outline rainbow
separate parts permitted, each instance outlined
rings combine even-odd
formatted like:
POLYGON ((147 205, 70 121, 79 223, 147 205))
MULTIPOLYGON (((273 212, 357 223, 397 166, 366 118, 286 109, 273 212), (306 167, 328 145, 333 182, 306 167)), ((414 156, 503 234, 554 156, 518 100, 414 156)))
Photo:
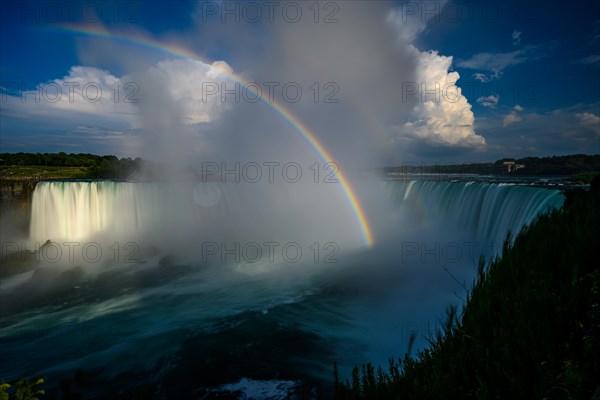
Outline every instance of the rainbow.
MULTIPOLYGON (((177 44, 166 44, 151 37, 137 34, 123 34, 110 32, 100 25, 91 26, 89 25, 64 24, 60 25, 52 25, 49 29, 89 36, 118 40, 154 50, 158 50, 174 56, 189 59, 202 65, 207 68, 212 68, 209 62, 205 61, 203 57, 177 44)), ((335 159, 319 140, 314 132, 281 104, 276 101, 267 101, 253 89, 253 85, 249 85, 250 81, 237 74, 219 70, 218 72, 235 82, 242 84, 249 90, 275 111, 306 139, 320 157, 327 163, 335 163, 335 159)), ((365 213, 356 194, 347 178, 339 168, 337 172, 338 180, 358 223, 364 241, 367 247, 372 247, 374 243, 373 234, 365 213)))

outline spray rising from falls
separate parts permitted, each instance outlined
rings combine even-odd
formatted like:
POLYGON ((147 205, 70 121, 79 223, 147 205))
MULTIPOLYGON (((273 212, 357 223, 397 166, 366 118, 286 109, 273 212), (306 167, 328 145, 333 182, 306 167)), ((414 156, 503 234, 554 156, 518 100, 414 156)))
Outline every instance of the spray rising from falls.
MULTIPOLYGON (((361 239, 347 210, 340 210, 339 204, 345 204, 337 191, 319 186, 317 191, 297 185, 276 188, 257 185, 230 184, 217 182, 159 183, 99 182, 42 182, 37 185, 33 197, 30 238, 37 242, 51 241, 89 240, 105 237, 115 240, 142 240, 154 244, 176 243, 183 247, 209 240, 243 240, 247 241, 292 240, 314 240, 333 241, 355 246, 360 244, 361 239)), ((561 206, 564 199, 559 191, 515 185, 468 182, 426 181, 386 181, 384 186, 393 208, 404 209, 424 224, 443 223, 449 230, 462 230, 481 240, 494 242, 500 246, 509 232, 514 236, 538 215, 561 206)))
POLYGON ((360 246, 363 239, 352 217, 350 206, 345 208, 344 194, 335 185, 271 184, 255 184, 211 182, 146 182, 142 183, 103 181, 86 182, 40 182, 33 193, 30 239, 37 242, 54 241, 78 241, 102 239, 136 241, 161 247, 170 246, 172 250, 198 246, 205 241, 254 242, 317 240, 325 242, 334 240, 341 241, 349 246, 360 246))
POLYGON ((457 228, 473 234, 477 239, 501 245, 509 232, 514 238, 525 225, 530 224, 537 216, 550 210, 560 208, 565 200, 560 191, 509 184, 497 184, 474 182, 419 181, 388 181, 385 188, 393 202, 409 206, 425 223, 434 222, 442 223, 449 222, 457 228))
MULTIPOLYGON (((42 182, 38 184, 33 194, 30 236, 33 240, 42 241, 48 239, 53 240, 87 240, 106 232, 117 238, 133 238, 139 233, 180 224, 185 220, 174 220, 178 215, 189 219, 192 212, 192 198, 177 191, 174 185, 167 190, 159 191, 159 186, 152 184, 134 184, 122 182, 102 181, 100 182, 42 182), (186 210, 188 214, 174 212, 172 210, 186 210)), ((221 212, 224 206, 220 206, 221 212)))
MULTIPOLYGON (((435 249, 435 240, 462 240, 461 230, 481 241, 503 241, 508 230, 514 233, 541 213, 561 205, 564 199, 558 191, 502 184, 428 181, 369 181, 363 185, 372 189, 370 222, 374 221, 376 204, 382 217, 393 226, 388 241, 378 239, 374 248, 341 254, 337 265, 314 260, 313 241, 337 240, 342 253, 347 244, 365 245, 343 193, 334 185, 249 185, 215 182, 139 183, 100 181, 96 182, 40 182, 34 190, 30 237, 37 241, 109 241, 110 265, 98 262, 98 268, 77 262, 63 272, 46 271, 63 265, 43 265, 23 289, 3 290, 2 307, 11 310, 11 319, 5 330, 12 345, 3 347, 0 357, 17 361, 0 370, 1 374, 12 379, 42 371, 55 382, 71 374, 74 365, 101 371, 100 382, 110 386, 124 373, 138 372, 146 379, 150 376, 179 384, 189 365, 201 365, 195 376, 208 376, 221 367, 223 357, 236 365, 248 365, 232 376, 218 376, 218 384, 251 377, 256 369, 273 372, 290 369, 290 365, 307 365, 310 373, 329 382, 334 359, 348 374, 352 366, 368 360, 381 365, 392 354, 400 354, 408 348, 398 331, 406 328, 406 321, 427 321, 427 329, 419 323, 416 347, 425 348, 431 321, 435 321, 460 288, 459 282, 471 282, 475 272, 469 256, 452 263, 453 255, 408 254, 403 243, 424 241, 426 250, 435 249), (298 263, 265 268, 267 262, 243 265, 234 264, 220 265, 210 257, 206 268, 194 258, 162 264, 157 256, 143 256, 142 261, 129 264, 121 257, 112 269, 114 240, 139 240, 140 247, 151 241, 164 254, 178 255, 187 248, 198 251, 203 240, 226 240, 230 238, 256 242, 306 239, 304 258, 298 263), (69 332, 85 332, 85 335, 65 335, 60 321, 69 321, 69 332), (33 344, 28 334, 32 328, 37 335, 33 344), (183 359, 166 366, 164 359, 183 359), (208 355, 212 362, 197 364, 208 355), (83 278, 81 269, 91 272, 83 278), (272 348, 282 349, 273 355, 272 348)), ((375 226, 380 234, 382 221, 375 226)))

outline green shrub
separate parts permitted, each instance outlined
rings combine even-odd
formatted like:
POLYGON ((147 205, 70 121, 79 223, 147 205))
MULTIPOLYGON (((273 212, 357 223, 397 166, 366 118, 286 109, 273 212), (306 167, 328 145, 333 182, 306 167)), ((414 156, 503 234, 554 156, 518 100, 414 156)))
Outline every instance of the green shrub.
POLYGON ((430 346, 414 358, 391 360, 387 373, 378 368, 376 373, 370 364, 354 370, 352 382, 340 382, 336 375, 334 385, 336 399, 391 399, 522 398, 575 399, 590 398, 599 385, 600 367, 600 261, 596 250, 600 241, 600 196, 594 186, 590 192, 570 191, 562 209, 540 217, 517 237, 513 244, 507 239, 502 256, 487 266, 480 264, 477 278, 461 311, 453 307, 448 308, 444 327, 430 342, 430 346))

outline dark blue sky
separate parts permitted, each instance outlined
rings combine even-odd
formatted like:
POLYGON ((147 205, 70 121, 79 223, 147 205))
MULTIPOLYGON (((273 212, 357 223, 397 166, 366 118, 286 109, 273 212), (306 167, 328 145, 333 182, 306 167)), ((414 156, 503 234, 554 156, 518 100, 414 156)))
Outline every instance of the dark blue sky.
MULTIPOLYGON (((465 136, 485 138, 485 146, 473 145, 473 141, 449 139, 445 132, 430 131, 456 120, 451 114, 467 110, 449 108, 404 110, 398 112, 398 117, 380 121, 389 143, 372 147, 387 146, 385 160, 394 161, 389 153, 397 153, 400 159, 420 157, 459 162, 497 159, 506 156, 600 153, 600 4, 586 0, 572 4, 561 1, 447 1, 377 2, 380 7, 395 9, 399 35, 409 45, 421 52, 417 59, 424 60, 426 51, 436 51, 439 56, 453 57, 446 73, 459 72, 457 84, 470 107, 475 122, 465 136)), ((63 29, 66 24, 99 28, 107 32, 147 37, 159 42, 173 43, 203 55, 211 62, 224 60, 235 72, 258 76, 266 70, 261 63, 269 59, 269 71, 278 71, 274 66, 281 54, 287 55, 297 45, 276 26, 281 16, 275 12, 275 23, 267 21, 265 2, 253 2, 263 13, 260 22, 251 21, 253 9, 242 2, 168 1, 2 1, 0 32, 0 85, 2 90, 0 151, 67 151, 135 155, 135 146, 123 145, 121 139, 143 135, 143 128, 128 118, 112 118, 107 112, 125 115, 136 113, 135 106, 101 108, 100 103, 61 107, 44 97, 37 104, 31 94, 22 93, 58 79, 65 81, 73 67, 93 68, 101 73, 80 70, 77 79, 98 79, 100 85, 109 76, 120 78, 150 68, 174 56, 115 39, 90 37, 63 29), (221 13, 227 6, 232 11, 228 16, 221 13), (91 130, 104 136, 105 140, 90 134, 91 130)), ((323 2, 318 5, 321 20, 329 14, 342 19, 347 2, 323 2)), ((314 2, 300 1, 304 19, 313 18, 314 2)), ((307 111, 303 120, 318 132, 319 119, 307 111)), ((371 25, 354 22, 352 29, 370 35, 371 25)), ((416 69, 411 76, 430 76, 416 69)), ((419 68, 426 69, 424 62, 415 61, 419 68)), ((432 57, 429 61, 433 66, 440 58, 432 57)), ((398 110, 409 106, 399 103, 398 110)), ((307 67, 315 61, 306 59, 307 67)))

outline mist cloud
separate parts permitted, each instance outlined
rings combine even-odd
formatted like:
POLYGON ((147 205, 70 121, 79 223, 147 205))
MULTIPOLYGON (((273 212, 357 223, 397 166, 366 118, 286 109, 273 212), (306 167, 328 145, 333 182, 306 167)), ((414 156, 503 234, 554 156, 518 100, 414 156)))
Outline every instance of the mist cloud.
MULTIPOLYGON (((485 148, 485 139, 475 132, 474 116, 468 101, 460 89, 458 72, 452 71, 453 57, 433 50, 419 50, 414 43, 427 29, 427 23, 434 15, 421 16, 387 2, 339 2, 334 23, 316 23, 309 16, 294 24, 280 19, 273 22, 245 23, 219 19, 205 20, 198 8, 192 12, 193 25, 178 33, 170 32, 164 38, 201 54, 218 53, 218 59, 209 66, 189 60, 157 55, 143 57, 125 52, 118 65, 128 71, 119 77, 109 70, 83 66, 75 66, 62 81, 77 79, 103 82, 103 89, 110 93, 110 84, 131 82, 136 86, 135 103, 101 101, 91 104, 83 101, 47 103, 30 108, 14 105, 25 115, 51 113, 58 109, 99 119, 89 124, 71 115, 66 120, 75 122, 74 126, 100 126, 128 132, 119 151, 153 158, 178 159, 220 154, 226 158, 246 157, 250 154, 259 155, 262 149, 276 150, 293 157, 314 152, 309 145, 297 140, 297 132, 270 108, 244 101, 224 100, 219 96, 203 99, 204 84, 227 82, 223 74, 237 73, 258 84, 274 81, 280 88, 292 82, 303 90, 297 102, 279 98, 280 104, 301 119, 334 154, 335 159, 359 169, 377 164, 384 165, 396 156, 402 157, 418 147, 485 148), (439 96, 431 100, 428 91, 435 86, 440 88, 439 96), (417 86, 417 91, 406 96, 409 85, 417 86), (326 103, 325 98, 333 93, 334 102, 326 103), (160 62, 150 61, 159 56, 160 62)), ((88 60, 98 46, 98 54, 107 55, 106 43, 91 40, 88 46, 80 46, 81 60, 88 60)), ((123 50, 123 45, 115 44, 115 50, 123 50)))

